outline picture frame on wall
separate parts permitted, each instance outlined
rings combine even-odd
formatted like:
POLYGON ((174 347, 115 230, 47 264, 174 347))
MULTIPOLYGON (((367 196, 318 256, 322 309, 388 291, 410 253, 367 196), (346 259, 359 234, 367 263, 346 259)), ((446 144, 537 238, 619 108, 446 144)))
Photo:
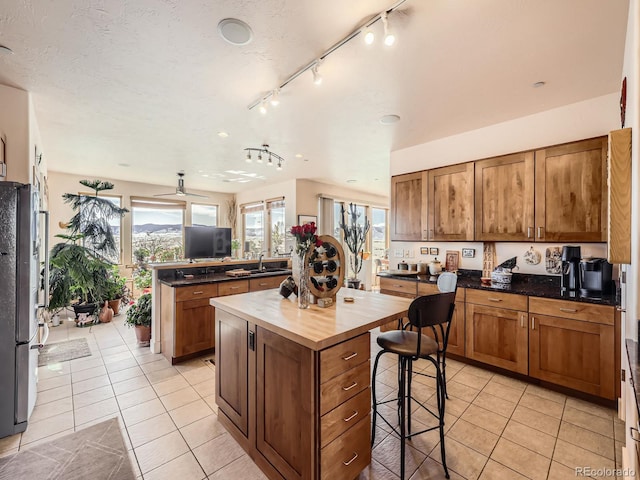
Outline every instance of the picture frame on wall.
POLYGON ((475 249, 469 248, 462 248, 462 257, 465 258, 474 258, 475 256, 475 249))
POLYGON ((423 255, 428 255, 429 253, 429 247, 420 247, 420 254, 423 255))
POLYGON ((446 251, 445 271, 450 272, 455 272, 458 270, 459 258, 459 251, 446 251))
POLYGON ((435 247, 431 247, 430 249, 429 247, 429 254, 432 255, 438 255, 439 253, 439 249, 435 247))
POLYGON ((298 215, 298 225, 304 225, 312 222, 317 224, 317 216, 309 215, 298 215))

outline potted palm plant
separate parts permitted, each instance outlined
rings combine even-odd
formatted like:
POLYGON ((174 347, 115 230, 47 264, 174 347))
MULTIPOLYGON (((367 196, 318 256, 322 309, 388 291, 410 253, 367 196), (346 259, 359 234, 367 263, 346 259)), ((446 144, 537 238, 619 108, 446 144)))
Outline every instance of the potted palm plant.
POLYGON ((129 307, 126 316, 126 324, 130 327, 135 327, 136 335, 138 343, 142 345, 149 345, 151 335, 152 303, 152 295, 148 293, 141 296, 136 303, 129 307))
POLYGON ((370 228, 370 223, 365 215, 363 221, 358 221, 362 213, 357 211, 357 206, 350 202, 348 212, 345 219, 345 209, 343 204, 341 207, 341 217, 340 226, 343 232, 343 239, 350 253, 349 257, 350 275, 347 279, 348 288, 359 288, 360 282, 358 276, 362 268, 363 256, 363 251, 366 240, 366 236, 370 228))
POLYGON ((83 180, 79 183, 94 191, 91 195, 67 193, 63 195, 64 201, 72 206, 75 213, 66 226, 66 233, 56 236, 64 241, 53 246, 50 256, 50 274, 49 278, 51 299, 60 304, 67 302, 65 306, 75 301, 74 307, 75 313, 94 313, 98 304, 108 299, 109 279, 112 263, 110 259, 117 255, 118 251, 109 221, 122 216, 129 210, 117 206, 110 200, 99 196, 100 192, 114 188, 112 183, 99 180, 83 180))

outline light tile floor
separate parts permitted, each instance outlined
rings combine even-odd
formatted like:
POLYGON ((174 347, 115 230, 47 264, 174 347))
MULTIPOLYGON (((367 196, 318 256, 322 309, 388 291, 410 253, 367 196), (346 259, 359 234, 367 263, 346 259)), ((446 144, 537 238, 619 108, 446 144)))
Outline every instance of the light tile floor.
MULTIPOLYGON (((124 316, 120 315, 108 324, 78 329, 71 320, 51 330, 50 343, 85 336, 92 351, 92 356, 39 368, 38 401, 26 432, 0 440, 0 456, 27 449, 112 417, 117 417, 137 476, 146 479, 265 479, 262 473, 218 422, 215 400, 215 367, 201 358, 172 367, 164 358, 136 345, 135 333, 123 325, 124 316)), ((620 450, 624 436, 624 424, 617 420, 615 411, 451 360, 448 364, 448 390, 446 436, 447 459, 452 479, 553 479, 576 478, 574 467, 620 468, 620 450)), ((407 479, 443 479, 438 433, 434 431, 415 438, 406 452, 407 479)), ((379 420, 371 466, 360 475, 362 479, 397 479, 399 472, 399 441, 388 432, 389 428, 379 420)), ((391 358, 382 360, 376 384, 380 398, 393 396, 397 369, 391 358)), ((414 394, 435 404, 433 380, 416 377, 414 394)), ((417 410, 412 418, 416 427, 433 425, 433 419, 417 410)), ((381 407, 387 419, 395 421, 393 408, 381 407)), ((374 333, 372 337, 373 356, 378 351, 374 333)))

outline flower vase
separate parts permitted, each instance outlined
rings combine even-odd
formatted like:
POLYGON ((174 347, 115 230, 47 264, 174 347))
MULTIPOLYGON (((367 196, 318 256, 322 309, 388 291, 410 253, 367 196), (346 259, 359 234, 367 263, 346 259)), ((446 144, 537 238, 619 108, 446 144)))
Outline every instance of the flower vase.
POLYGON ((305 261, 306 252, 298 255, 298 260, 297 264, 298 270, 298 308, 305 309, 309 307, 309 289, 310 273, 309 268, 305 261))

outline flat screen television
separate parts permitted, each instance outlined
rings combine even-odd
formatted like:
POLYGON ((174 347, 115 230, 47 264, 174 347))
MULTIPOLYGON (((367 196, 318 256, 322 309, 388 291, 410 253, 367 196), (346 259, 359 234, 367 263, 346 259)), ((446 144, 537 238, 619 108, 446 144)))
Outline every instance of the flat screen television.
POLYGON ((185 229, 185 258, 191 259, 214 258, 226 257, 231 255, 231 228, 192 226, 187 226, 185 229))

